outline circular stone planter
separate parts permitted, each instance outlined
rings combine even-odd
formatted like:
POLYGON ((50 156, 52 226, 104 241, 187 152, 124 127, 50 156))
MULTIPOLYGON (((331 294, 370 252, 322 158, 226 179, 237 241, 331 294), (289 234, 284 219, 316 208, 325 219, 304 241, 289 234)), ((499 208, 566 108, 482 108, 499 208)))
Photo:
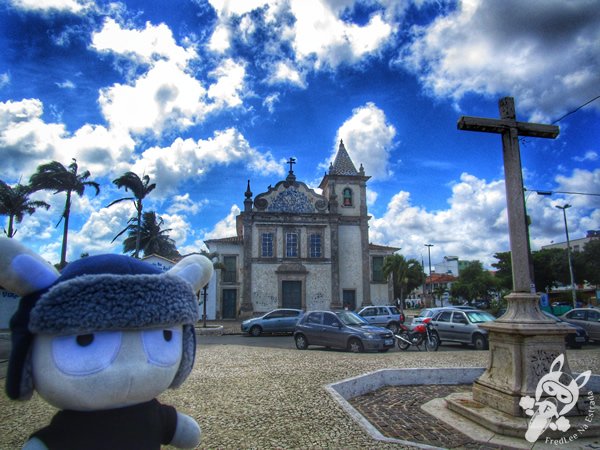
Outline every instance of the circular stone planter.
POLYGON ((195 327, 196 333, 198 335, 223 335, 224 326, 220 325, 207 325, 206 327, 200 326, 195 327))

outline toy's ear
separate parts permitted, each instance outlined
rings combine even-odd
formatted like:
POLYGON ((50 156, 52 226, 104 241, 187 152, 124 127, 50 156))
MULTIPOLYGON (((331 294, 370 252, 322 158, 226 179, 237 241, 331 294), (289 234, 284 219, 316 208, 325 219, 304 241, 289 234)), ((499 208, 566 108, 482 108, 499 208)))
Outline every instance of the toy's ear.
POLYGON ((167 273, 178 276, 191 284, 195 293, 196 293, 207 284, 211 277, 213 272, 213 263, 206 257, 199 255, 190 255, 179 261, 175 266, 170 269, 167 273))
POLYGON ((0 238, 0 285, 9 291, 14 293, 22 297, 33 292, 43 289, 51 285, 59 276, 59 272, 49 263, 44 260, 38 255, 11 238, 0 238))

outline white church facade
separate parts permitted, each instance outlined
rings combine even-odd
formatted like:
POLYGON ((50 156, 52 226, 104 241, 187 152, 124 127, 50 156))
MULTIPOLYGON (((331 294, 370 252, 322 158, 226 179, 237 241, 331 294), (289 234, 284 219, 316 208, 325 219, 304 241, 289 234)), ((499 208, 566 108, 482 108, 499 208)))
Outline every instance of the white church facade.
POLYGON ((366 197, 366 186, 369 179, 362 166, 357 170, 341 141, 336 157, 320 183, 321 195, 296 178, 293 171, 294 159, 289 159, 290 169, 287 177, 254 197, 248 180, 243 209, 237 218, 237 236, 204 241, 210 252, 217 253, 223 268, 218 270, 213 280, 217 319, 243 318, 282 307, 310 310, 346 308, 354 310, 367 305, 393 304, 392 285, 383 275, 382 268, 384 258, 400 249, 370 243, 366 197))

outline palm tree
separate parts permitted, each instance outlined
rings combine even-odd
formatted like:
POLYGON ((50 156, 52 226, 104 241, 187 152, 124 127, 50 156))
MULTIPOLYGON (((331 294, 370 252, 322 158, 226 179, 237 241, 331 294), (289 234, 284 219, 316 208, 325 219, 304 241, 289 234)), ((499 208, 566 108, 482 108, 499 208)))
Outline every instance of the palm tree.
POLYGON ((66 264, 66 257, 68 230, 69 221, 71 206, 71 198, 73 192, 77 193, 81 198, 84 194, 85 188, 89 186, 94 187, 97 196, 100 191, 99 184, 93 181, 87 181, 91 174, 87 170, 79 174, 76 159, 73 158, 72 162, 66 169, 62 163, 55 161, 38 166, 37 171, 30 178, 30 184, 32 191, 43 190, 54 190, 56 194, 62 192, 66 192, 66 198, 64 210, 60 219, 56 226, 64 219, 63 230, 63 237, 61 253, 61 259, 59 265, 62 269, 66 264))
POLYGON ((415 277, 419 278, 421 268, 420 264, 414 259, 406 260, 403 255, 395 254, 386 257, 382 267, 384 276, 388 279, 390 275, 392 276, 394 297, 400 299, 402 310, 404 307, 404 299, 417 284, 415 277))
POLYGON ((30 200, 29 196, 32 192, 30 187, 18 183, 12 187, 0 179, 0 215, 5 215, 9 217, 8 230, 3 229, 8 238, 12 238, 16 233, 14 229, 14 222, 19 223, 21 222, 25 214, 31 215, 35 212, 37 208, 44 208, 47 210, 50 206, 47 202, 41 201, 30 200))
POLYGON ((120 202, 129 200, 133 202, 137 212, 137 217, 130 219, 128 226, 116 235, 112 242, 124 233, 134 227, 138 233, 136 237, 133 256, 137 258, 141 247, 141 238, 143 206, 143 199, 156 187, 155 183, 150 184, 150 179, 148 175, 144 175, 142 179, 135 173, 129 171, 112 181, 119 188, 124 187, 126 191, 131 190, 133 197, 125 197, 111 202, 108 207, 120 202))
POLYGON ((175 243, 168 234, 172 229, 161 229, 164 222, 154 211, 143 212, 141 229, 138 231, 137 225, 132 223, 127 227, 129 234, 123 243, 123 253, 130 253, 142 250, 145 255, 156 254, 171 259, 175 258, 180 256, 176 248, 175 243))

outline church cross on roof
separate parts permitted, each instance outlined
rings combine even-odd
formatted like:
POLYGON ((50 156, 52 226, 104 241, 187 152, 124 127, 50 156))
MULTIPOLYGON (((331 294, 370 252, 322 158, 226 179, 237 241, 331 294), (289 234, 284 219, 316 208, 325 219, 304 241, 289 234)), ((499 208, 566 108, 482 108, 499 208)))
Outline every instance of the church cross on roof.
POLYGON ((359 174, 346 150, 344 145, 343 140, 340 140, 339 148, 334 161, 330 166, 329 170, 329 174, 334 175, 357 175, 359 174))

